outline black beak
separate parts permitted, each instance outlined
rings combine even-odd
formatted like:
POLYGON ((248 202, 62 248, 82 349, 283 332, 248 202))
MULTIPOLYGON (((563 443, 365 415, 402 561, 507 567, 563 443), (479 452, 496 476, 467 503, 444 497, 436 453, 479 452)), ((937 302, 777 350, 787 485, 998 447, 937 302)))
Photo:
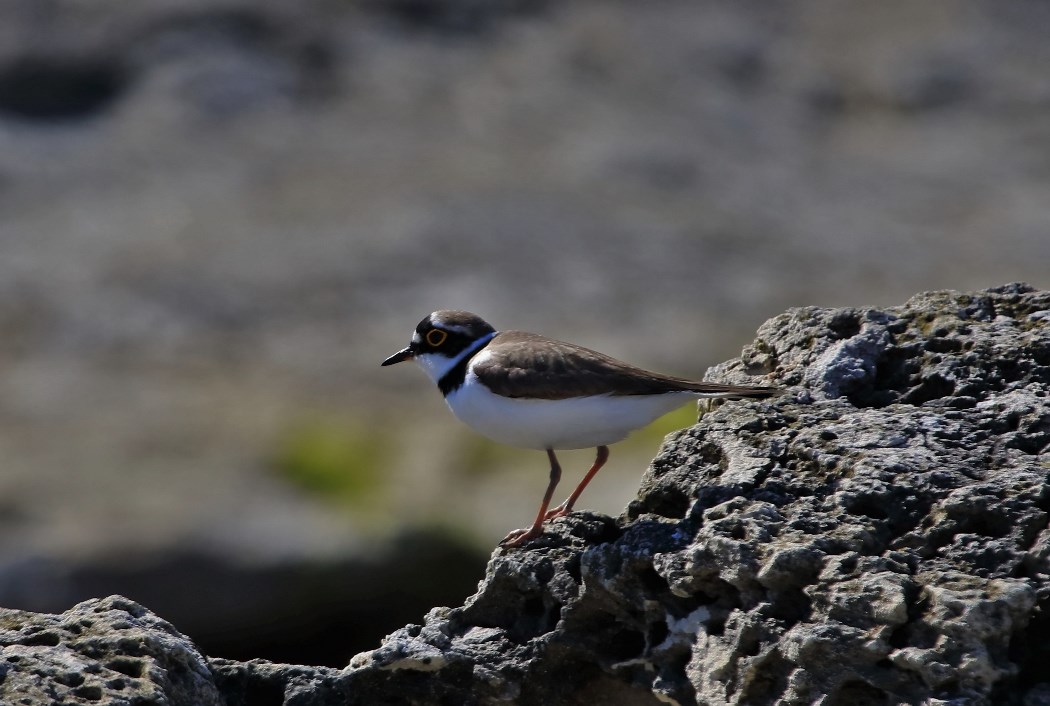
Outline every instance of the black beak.
POLYGON ((381 366, 388 366, 408 360, 414 357, 415 353, 410 346, 409 346, 390 356, 381 363, 381 366))

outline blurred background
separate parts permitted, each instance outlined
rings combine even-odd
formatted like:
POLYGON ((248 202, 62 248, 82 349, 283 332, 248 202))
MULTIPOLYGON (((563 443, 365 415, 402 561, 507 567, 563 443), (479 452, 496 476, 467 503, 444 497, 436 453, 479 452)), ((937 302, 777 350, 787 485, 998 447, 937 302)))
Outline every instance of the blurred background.
MULTIPOLYGON (((547 480, 543 454, 491 445, 454 420, 434 387, 415 366, 377 367, 433 308, 469 308, 501 328, 523 328, 575 341, 660 371, 700 378, 708 366, 736 355, 764 320, 791 306, 894 305, 923 289, 974 289, 1019 280, 1050 287, 1050 4, 1032 1, 762 2, 470 0, 0 0, 0 606, 58 612, 87 597, 122 592, 171 620, 212 655, 337 664, 437 604, 458 604, 473 591, 496 540, 531 519, 547 480)), ((696 411, 688 407, 620 445, 579 506, 615 515, 633 498, 638 478, 668 431, 689 424, 696 411)), ((583 451, 563 454, 565 495, 592 461, 583 451)))

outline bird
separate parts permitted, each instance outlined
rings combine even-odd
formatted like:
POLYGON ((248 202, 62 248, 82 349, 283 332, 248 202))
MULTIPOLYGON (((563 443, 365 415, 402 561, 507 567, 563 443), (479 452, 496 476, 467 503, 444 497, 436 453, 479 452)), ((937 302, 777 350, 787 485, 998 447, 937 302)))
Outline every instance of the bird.
POLYGON ((498 331, 478 315, 462 310, 437 310, 422 319, 413 332, 409 345, 382 361, 381 367, 413 360, 438 387, 453 415, 482 435, 505 445, 546 451, 550 465, 549 481, 534 522, 528 527, 512 531, 499 544, 505 548, 517 547, 543 534, 543 523, 569 514, 584 489, 609 458, 609 445, 690 401, 705 398, 765 398, 777 395, 780 388, 702 382, 651 372, 590 349, 530 332, 512 330, 498 331), (596 460, 566 500, 552 509, 548 509, 562 472, 555 450, 596 448, 596 460))

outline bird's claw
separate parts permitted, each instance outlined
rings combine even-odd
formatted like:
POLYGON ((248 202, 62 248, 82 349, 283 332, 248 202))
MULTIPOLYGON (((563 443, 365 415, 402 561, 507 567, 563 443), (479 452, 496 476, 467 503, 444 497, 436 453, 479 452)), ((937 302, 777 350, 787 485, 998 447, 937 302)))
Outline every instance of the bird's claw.
POLYGON ((558 518, 566 516, 572 511, 563 504, 548 511, 544 516, 544 522, 558 518))
POLYGON ((542 528, 531 527, 513 530, 502 540, 498 543, 501 547, 508 548, 518 547, 527 541, 542 534, 542 528))

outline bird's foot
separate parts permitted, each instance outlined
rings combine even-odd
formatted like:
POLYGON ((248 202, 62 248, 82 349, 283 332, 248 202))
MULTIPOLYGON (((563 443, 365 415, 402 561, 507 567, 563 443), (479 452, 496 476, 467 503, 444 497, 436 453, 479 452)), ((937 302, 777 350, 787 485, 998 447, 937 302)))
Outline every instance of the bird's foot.
POLYGON ((571 511, 571 507, 567 507, 565 503, 564 503, 548 511, 544 516, 544 522, 549 521, 561 517, 567 516, 571 511))
POLYGON ((528 528, 516 529, 509 533, 504 539, 499 542, 499 545, 505 548, 510 548, 517 547, 530 540, 543 534, 542 527, 536 526, 528 528))

